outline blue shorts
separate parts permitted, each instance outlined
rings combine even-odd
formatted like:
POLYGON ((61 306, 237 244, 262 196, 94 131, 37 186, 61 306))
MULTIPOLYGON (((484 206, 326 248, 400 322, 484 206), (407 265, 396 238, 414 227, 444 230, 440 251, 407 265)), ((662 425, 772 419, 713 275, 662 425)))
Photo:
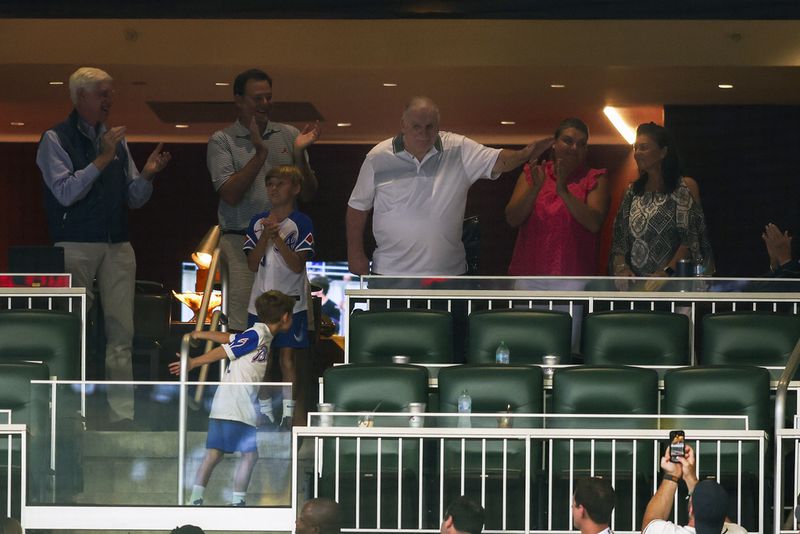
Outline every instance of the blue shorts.
POLYGON ((256 427, 247 424, 239 421, 210 418, 209 422, 206 446, 207 449, 216 449, 225 453, 242 452, 250 452, 257 451, 256 427))
MULTIPOLYGON (((302 349, 309 347, 308 318, 308 314, 307 309, 299 312, 294 313, 292 317, 292 324, 290 328, 287 332, 281 332, 275 335, 271 344, 271 349, 278 349, 286 347, 302 349)), ((252 314, 248 314, 248 328, 252 327, 253 324, 258 321, 258 317, 252 314)))

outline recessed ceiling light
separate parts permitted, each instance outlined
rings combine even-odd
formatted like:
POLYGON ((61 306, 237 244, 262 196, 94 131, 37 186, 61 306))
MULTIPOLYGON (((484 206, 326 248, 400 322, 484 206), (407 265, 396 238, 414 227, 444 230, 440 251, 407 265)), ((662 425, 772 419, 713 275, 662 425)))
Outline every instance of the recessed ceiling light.
POLYGON ((723 89, 732 89, 735 87, 731 84, 718 84, 718 88, 723 89))
POLYGON ((14 121, 9 123, 11 124, 9 125, 17 127, 24 126, 25 124, 24 122, 20 122, 14 121))
POLYGON ((183 129, 189 128, 189 125, 187 124, 175 124, 174 128, 183 129))
POLYGON ((551 84, 550 87, 553 88, 564 88, 567 87, 563 84, 551 84))
POLYGON ((517 123, 514 121, 500 121, 500 124, 503 125, 514 125, 517 123))
POLYGON ((335 125, 338 127, 350 127, 352 124, 353 123, 345 122, 340 122, 335 125))
POLYGON ((398 83, 386 82, 382 84, 385 87, 397 87, 398 83))
POLYGON ((230 85, 230 83, 228 82, 215 82, 215 86, 225 87, 230 85))
POLYGON ((51 81, 50 80, 49 85, 57 86, 64 85, 64 82, 62 81, 51 81))

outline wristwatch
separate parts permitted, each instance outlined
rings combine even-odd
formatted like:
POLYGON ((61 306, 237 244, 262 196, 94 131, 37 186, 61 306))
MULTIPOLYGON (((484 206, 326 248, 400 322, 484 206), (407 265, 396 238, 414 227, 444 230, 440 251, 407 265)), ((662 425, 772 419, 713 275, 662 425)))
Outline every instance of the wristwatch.
POLYGON ((679 482, 679 478, 673 475, 665 473, 662 477, 662 480, 666 480, 674 482, 677 484, 679 482))
POLYGON ((675 272, 673 268, 668 265, 663 270, 667 275, 671 277, 674 276, 675 272))

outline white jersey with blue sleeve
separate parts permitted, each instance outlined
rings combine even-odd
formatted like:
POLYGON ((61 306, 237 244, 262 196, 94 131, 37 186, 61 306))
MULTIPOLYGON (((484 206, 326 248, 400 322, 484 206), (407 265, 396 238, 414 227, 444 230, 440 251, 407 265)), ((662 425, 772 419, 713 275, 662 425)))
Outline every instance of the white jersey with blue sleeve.
MULTIPOLYGON (((305 268, 299 273, 292 271, 286 263, 276 246, 272 243, 267 249, 259 265, 251 292, 248 308, 248 313, 256 315, 255 301, 260 295, 269 290, 278 290, 296 299, 293 314, 307 309, 308 281, 305 268)), ((279 231, 281 237, 291 250, 298 252, 309 251, 309 260, 314 254, 314 242, 313 227, 309 217, 296 210, 280 222, 279 231)), ((243 249, 247 254, 254 249, 263 231, 264 226, 262 220, 270 215, 267 211, 254 216, 247 231, 243 249)))
MULTIPOLYGON (((257 322, 253 327, 239 334, 231 334, 229 343, 221 345, 230 360, 223 382, 259 382, 263 381, 267 365, 268 352, 273 336, 266 324, 257 322)), ((210 418, 239 421, 255 427, 257 423, 257 416, 254 403, 259 386, 239 385, 223 385, 219 386, 213 400, 210 418)))

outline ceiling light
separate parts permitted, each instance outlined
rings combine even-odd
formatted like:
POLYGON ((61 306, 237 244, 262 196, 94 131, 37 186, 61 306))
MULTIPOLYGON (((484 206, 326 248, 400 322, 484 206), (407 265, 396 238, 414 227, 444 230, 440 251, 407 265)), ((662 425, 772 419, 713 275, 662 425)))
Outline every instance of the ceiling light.
POLYGON ((718 88, 723 89, 732 89, 735 87, 731 84, 718 84, 718 88))
POLYGON ((24 122, 20 122, 14 121, 9 123, 11 124, 9 125, 17 127, 24 126, 25 124, 24 122))
POLYGON ((634 129, 626 123, 619 113, 618 110, 610 106, 606 106, 603 110, 604 113, 609 120, 628 144, 633 145, 636 137, 634 129))
POLYGON ((557 89, 561 88, 565 88, 566 86, 563 84, 551 84, 550 87, 553 88, 557 88, 557 89))
POLYGON ((500 124, 503 125, 514 125, 517 123, 514 121, 500 121, 500 124))
POLYGON ((230 83, 228 82, 215 82, 215 86, 225 87, 230 85, 230 83))
POLYGON ((62 81, 51 81, 50 80, 49 85, 57 86, 64 85, 64 82, 62 81))
POLYGON ((350 127, 352 124, 353 123, 345 122, 340 122, 335 125, 338 127, 350 127))
POLYGON ((397 87, 397 83, 386 82, 382 84, 385 87, 397 87))
POLYGON ((174 128, 183 129, 189 128, 189 125, 187 124, 175 124, 174 128))

